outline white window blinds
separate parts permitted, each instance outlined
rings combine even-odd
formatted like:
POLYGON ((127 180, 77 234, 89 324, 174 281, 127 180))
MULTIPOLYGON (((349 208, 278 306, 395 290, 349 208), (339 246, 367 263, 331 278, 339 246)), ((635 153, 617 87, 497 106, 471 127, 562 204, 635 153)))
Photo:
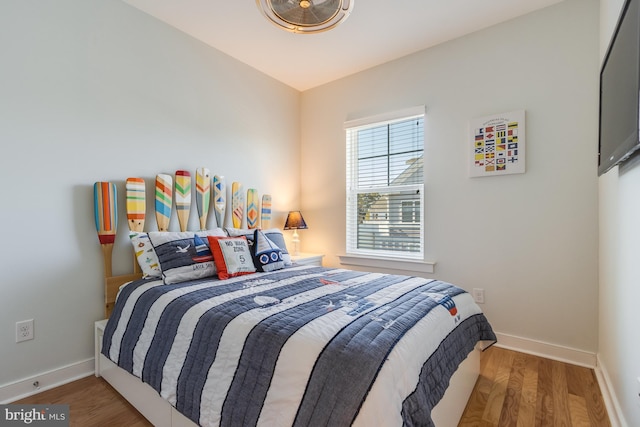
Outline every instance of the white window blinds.
POLYGON ((381 117, 361 120, 346 123, 347 167, 347 254, 372 255, 422 259, 424 244, 424 179, 423 166, 424 144, 424 106, 381 117))

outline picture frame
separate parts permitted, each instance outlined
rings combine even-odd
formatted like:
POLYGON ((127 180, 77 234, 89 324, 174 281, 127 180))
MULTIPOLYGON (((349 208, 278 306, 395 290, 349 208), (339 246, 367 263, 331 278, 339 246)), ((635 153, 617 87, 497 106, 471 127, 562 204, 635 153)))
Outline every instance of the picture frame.
POLYGON ((470 143, 470 150, 469 173, 470 177, 481 177, 525 173, 526 169, 525 120, 525 110, 518 110, 474 119, 469 123, 470 143))

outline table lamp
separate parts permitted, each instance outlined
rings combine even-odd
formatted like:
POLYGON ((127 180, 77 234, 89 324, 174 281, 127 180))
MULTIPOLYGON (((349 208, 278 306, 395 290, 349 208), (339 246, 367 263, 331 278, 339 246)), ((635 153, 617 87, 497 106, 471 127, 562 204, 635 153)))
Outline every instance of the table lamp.
POLYGON ((292 241, 294 245, 294 251, 293 255, 296 256, 299 254, 299 242, 300 244, 299 236, 297 232, 298 229, 308 229, 307 225, 300 211, 290 211, 285 222, 284 230, 294 230, 293 237, 292 241))

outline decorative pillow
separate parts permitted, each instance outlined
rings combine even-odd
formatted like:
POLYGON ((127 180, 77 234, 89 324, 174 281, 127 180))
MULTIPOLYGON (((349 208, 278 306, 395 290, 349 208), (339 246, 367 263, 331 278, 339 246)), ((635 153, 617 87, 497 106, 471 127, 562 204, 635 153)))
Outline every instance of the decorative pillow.
POLYGON ((255 273, 256 269, 253 263, 247 240, 244 236, 234 237, 225 237, 209 236, 208 238, 210 247, 213 254, 215 265, 217 269, 219 279, 227 279, 231 277, 248 274, 255 273))
POLYGON ((137 261, 141 269, 144 278, 151 277, 160 277, 162 275, 158 258, 147 234, 142 232, 135 232, 131 231, 129 235, 131 243, 132 243, 137 261))
POLYGON ((251 253, 253 257, 253 261, 255 266, 258 271, 265 272, 273 271, 283 269, 285 265, 282 256, 282 252, 278 246, 273 242, 261 231, 256 229, 254 233, 254 244, 251 249, 251 253))
MULTIPOLYGON (((292 265, 291 257, 286 247, 285 239, 281 230, 277 228, 273 228, 265 230, 261 230, 265 235, 268 238, 279 247, 282 252, 283 260, 286 266, 292 265)), ((246 236, 250 247, 253 243, 254 233, 255 230, 248 229, 228 228, 225 230, 229 236, 246 236)))
POLYGON ((226 228, 225 231, 229 237, 237 237, 244 236, 247 240, 250 251, 254 243, 254 233, 255 229, 232 228, 226 228))
POLYGON ((286 267, 292 265, 291 257, 287 249, 285 241, 283 234, 281 230, 276 228, 271 228, 273 229, 262 230, 266 237, 268 238, 279 247, 282 252, 283 260, 286 267))
POLYGON ((249 236, 252 238, 254 233, 253 229, 234 228, 227 227, 225 230, 228 236, 233 237, 245 236, 245 237, 249 236))
POLYGON ((225 236, 224 230, 218 229, 194 232, 148 232, 149 238, 159 259, 163 279, 166 284, 171 284, 189 280, 213 276, 217 273, 211 252, 207 244, 207 236, 225 236))

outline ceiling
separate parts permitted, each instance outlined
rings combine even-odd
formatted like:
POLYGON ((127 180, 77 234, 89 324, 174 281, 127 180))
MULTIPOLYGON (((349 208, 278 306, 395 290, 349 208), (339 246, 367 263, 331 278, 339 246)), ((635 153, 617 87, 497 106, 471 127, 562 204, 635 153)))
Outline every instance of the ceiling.
POLYGON ((563 0, 356 0, 350 17, 339 26, 326 32, 313 34, 292 34, 278 28, 264 17, 253 0, 122 0, 127 3, 294 88, 303 91, 406 55, 554 4, 563 0))

